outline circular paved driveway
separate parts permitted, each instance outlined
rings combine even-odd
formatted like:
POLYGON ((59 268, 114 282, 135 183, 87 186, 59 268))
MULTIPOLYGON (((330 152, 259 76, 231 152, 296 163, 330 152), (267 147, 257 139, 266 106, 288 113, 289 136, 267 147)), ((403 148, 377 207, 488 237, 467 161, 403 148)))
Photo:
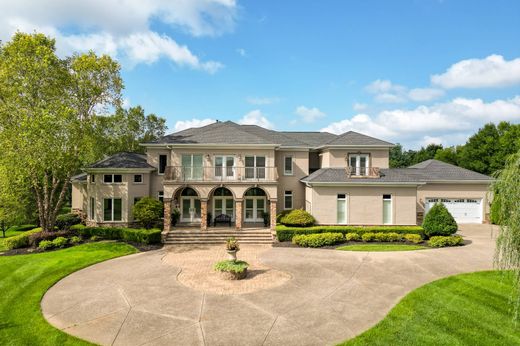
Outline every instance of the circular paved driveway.
POLYGON ((42 301, 43 314, 50 323, 68 333, 93 342, 106 345, 286 345, 330 345, 350 338, 375 325, 407 293, 415 288, 433 280, 458 273, 492 269, 495 229, 488 225, 463 226, 462 234, 471 243, 463 247, 388 253, 346 252, 322 249, 270 248, 261 254, 259 259, 265 265, 291 274, 292 278, 281 286, 238 295, 223 295, 195 290, 179 283, 176 276, 183 270, 174 263, 165 263, 162 258, 169 253, 167 249, 133 255, 101 263, 76 272, 60 281, 47 292, 42 301))

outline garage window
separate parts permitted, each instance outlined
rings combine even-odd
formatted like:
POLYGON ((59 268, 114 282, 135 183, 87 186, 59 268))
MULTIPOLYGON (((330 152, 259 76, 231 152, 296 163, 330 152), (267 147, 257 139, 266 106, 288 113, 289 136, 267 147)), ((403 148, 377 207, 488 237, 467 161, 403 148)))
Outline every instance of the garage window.
POLYGON ((392 224, 392 195, 388 194, 384 194, 383 197, 383 224, 392 224))

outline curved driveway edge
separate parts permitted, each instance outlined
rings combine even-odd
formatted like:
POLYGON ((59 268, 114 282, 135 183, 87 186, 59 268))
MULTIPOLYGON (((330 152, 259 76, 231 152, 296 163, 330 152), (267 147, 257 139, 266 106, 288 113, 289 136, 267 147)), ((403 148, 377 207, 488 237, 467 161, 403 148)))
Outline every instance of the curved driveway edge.
POLYGON ((167 249, 133 255, 97 264, 72 274, 60 281, 47 292, 42 301, 42 313, 50 323, 68 333, 93 342, 105 345, 323 345, 334 344, 357 335, 377 323, 408 292, 426 283, 453 274, 492 269, 495 227, 487 225, 462 226, 462 233, 469 244, 463 247, 401 252, 348 252, 320 249, 272 248, 261 255, 262 264, 291 273, 293 278, 283 286, 240 295, 221 295, 196 291, 180 284, 176 278, 181 268, 166 264, 161 260, 167 249))

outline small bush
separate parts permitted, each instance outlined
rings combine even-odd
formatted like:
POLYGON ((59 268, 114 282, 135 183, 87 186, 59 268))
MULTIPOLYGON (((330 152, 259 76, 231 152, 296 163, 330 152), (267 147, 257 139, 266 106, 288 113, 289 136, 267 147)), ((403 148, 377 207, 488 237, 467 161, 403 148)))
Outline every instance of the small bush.
POLYGON ((81 217, 79 215, 72 213, 68 213, 70 214, 64 214, 57 216, 56 220, 55 225, 59 230, 69 230, 71 226, 82 223, 81 217))
POLYGON ((71 227, 71 231, 75 232, 85 239, 91 238, 96 235, 99 239, 120 240, 144 244, 155 244, 161 242, 161 229, 137 229, 129 228, 107 227, 89 227, 82 225, 76 225, 71 227))
POLYGON ((426 215, 423 222, 423 226, 425 234, 429 237, 436 236, 448 236, 453 234, 457 232, 458 227, 456 222, 445 206, 441 203, 436 203, 429 211, 426 215))
POLYGON ((52 243, 55 247, 62 248, 66 246, 68 242, 68 239, 64 237, 56 237, 52 242, 52 243))
POLYGON ((121 239, 127 241, 144 244, 155 244, 161 242, 161 229, 140 229, 122 228, 121 231, 121 239))
POLYGON ((214 269, 217 271, 227 272, 240 273, 244 272, 248 267, 249 265, 248 263, 244 261, 225 260, 223 261, 218 262, 214 265, 214 269))
POLYGON ((365 233, 361 236, 361 237, 364 242, 370 242, 375 241, 376 237, 375 233, 369 232, 365 233))
POLYGON ((99 236, 95 235, 90 237, 90 241, 96 242, 97 241, 103 240, 103 238, 99 236))
POLYGON ((348 241, 358 241, 362 238, 361 237, 359 234, 355 233, 348 233, 345 235, 345 239, 348 241))
POLYGON ((456 246, 463 245, 463 238, 460 236, 432 236, 428 242, 428 245, 432 247, 441 247, 456 246))
POLYGON ((148 197, 142 197, 134 206, 132 210, 133 215, 134 219, 138 221, 141 225, 147 229, 150 229, 158 224, 164 214, 164 208, 162 203, 158 200, 154 198, 148 197))
POLYGON ((38 226, 34 225, 22 225, 18 226, 11 226, 8 230, 10 231, 23 232, 35 229, 38 226))
POLYGON ((53 240, 58 237, 66 237, 70 235, 69 231, 65 231, 45 232, 41 231, 41 232, 34 233, 29 235, 29 246, 37 247, 41 241, 46 240, 52 241, 53 240))
POLYGON ((344 241, 344 236, 340 233, 320 233, 322 234, 299 235, 293 237, 292 241, 293 243, 303 247, 320 247, 329 245, 333 245, 344 241))
POLYGON ((38 248, 45 251, 46 250, 48 250, 54 248, 55 245, 54 245, 53 241, 48 240, 44 240, 39 243, 38 248))
POLYGON ((76 245, 82 242, 81 238, 77 236, 74 236, 69 239, 69 243, 72 245, 76 245))
POLYGON ((284 210, 281 212, 277 214, 276 219, 277 224, 282 224, 281 219, 292 211, 292 209, 287 209, 289 210, 284 210))
POLYGON ((375 241, 382 242, 390 242, 401 241, 403 237, 399 234, 394 232, 377 232, 379 233, 375 233, 374 238, 375 241))
POLYGON ((418 244, 424 241, 423 240, 421 236, 417 234, 405 234, 404 237, 405 240, 412 243, 417 244, 418 244))
POLYGON ((334 226, 322 225, 307 227, 290 227, 283 225, 276 225, 276 231, 277 237, 280 242, 289 241, 296 235, 308 234, 329 233, 329 232, 346 234, 349 233, 356 233, 361 236, 365 233, 389 232, 393 232, 401 234, 414 233, 422 236, 424 234, 422 226, 361 226, 339 225, 334 226))
POLYGON ((29 237, 31 234, 41 232, 41 228, 36 228, 34 229, 26 232, 12 237, 6 238, 4 241, 4 245, 8 250, 26 247, 30 246, 29 245, 29 237))
POLYGON ((315 221, 314 217, 309 213, 302 209, 294 209, 285 215, 281 217, 280 222, 284 225, 298 227, 306 227, 314 225, 315 221))

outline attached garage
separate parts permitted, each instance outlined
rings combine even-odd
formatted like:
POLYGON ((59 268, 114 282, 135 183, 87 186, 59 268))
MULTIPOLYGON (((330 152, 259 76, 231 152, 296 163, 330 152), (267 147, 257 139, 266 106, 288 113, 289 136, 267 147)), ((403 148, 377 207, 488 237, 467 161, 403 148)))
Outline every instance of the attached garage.
POLYGON ((443 203, 458 223, 466 224, 471 223, 482 223, 483 207, 483 200, 475 198, 426 198, 425 205, 425 213, 427 213, 432 206, 436 203, 443 203))

